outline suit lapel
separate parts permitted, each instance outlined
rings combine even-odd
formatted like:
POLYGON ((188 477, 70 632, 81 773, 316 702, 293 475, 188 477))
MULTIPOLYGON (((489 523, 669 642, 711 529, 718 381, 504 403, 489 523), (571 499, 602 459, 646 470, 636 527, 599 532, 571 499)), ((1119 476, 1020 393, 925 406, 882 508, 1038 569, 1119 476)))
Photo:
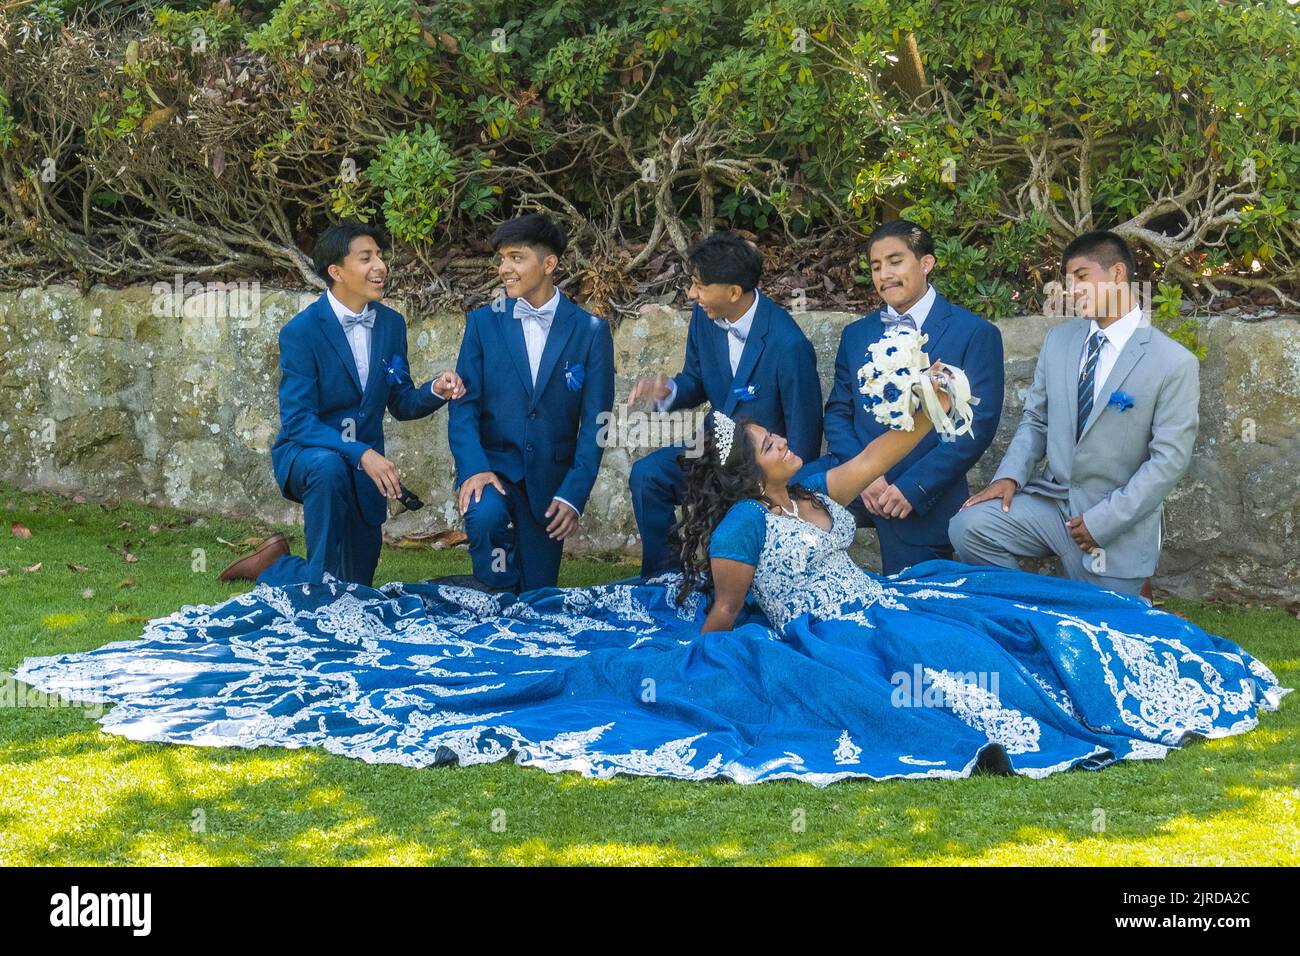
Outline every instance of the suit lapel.
POLYGON ((521 321, 513 318, 515 299, 506 299, 506 308, 502 311, 493 313, 497 320, 498 328, 505 343, 512 362, 531 401, 534 391, 531 376, 531 370, 528 359, 526 344, 521 321))
POLYGON ((576 326, 577 307, 561 292, 554 319, 548 333, 539 364, 537 382, 531 398, 530 411, 537 404, 553 372, 559 356, 573 333, 576 326))
MULTIPOLYGON (((735 389, 747 386, 764 348, 764 341, 770 326, 770 317, 771 301, 759 291, 755 290, 755 294, 758 298, 758 306, 743 348, 736 372, 732 379, 725 408, 726 415, 732 416, 739 401, 735 389)), ((723 358, 726 369, 730 370, 729 333, 718 329, 723 338, 723 358)))
POLYGON ((1150 326, 1144 325, 1136 329, 1117 358, 1100 391, 1100 397, 1095 401, 1089 418, 1080 436, 1080 442, 1107 407, 1110 394, 1119 387, 1145 353, 1146 345, 1151 333, 1150 326))
POLYGON ((922 325, 922 331, 927 337, 926 353, 932 363, 937 360, 943 360, 944 356, 940 349, 946 334, 951 326, 950 318, 951 306, 948 301, 936 293, 936 298, 922 325))
POLYGON ((316 313, 326 339, 334 349, 356 388, 358 395, 362 394, 360 379, 355 360, 349 343, 343 331, 342 327, 329 302, 326 293, 322 293, 316 304, 316 313))

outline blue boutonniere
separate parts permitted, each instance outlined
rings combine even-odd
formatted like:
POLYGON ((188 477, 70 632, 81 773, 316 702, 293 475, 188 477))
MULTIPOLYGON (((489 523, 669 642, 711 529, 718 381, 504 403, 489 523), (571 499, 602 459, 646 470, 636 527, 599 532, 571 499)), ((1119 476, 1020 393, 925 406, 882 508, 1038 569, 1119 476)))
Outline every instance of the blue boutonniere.
POLYGON ((758 388, 758 384, 751 384, 746 386, 734 388, 733 393, 736 397, 738 401, 748 401, 755 398, 758 388))
POLYGON ((390 385, 397 385, 411 380, 410 368, 406 360, 399 354, 391 357, 385 365, 386 378, 390 385))
POLYGON ((1122 391, 1117 390, 1111 393, 1108 402, 1108 407, 1114 407, 1121 413, 1135 406, 1135 401, 1132 396, 1122 391))
POLYGON ((571 363, 566 362, 563 367, 564 380, 567 388, 571 391, 579 391, 583 384, 585 372, 581 363, 571 363))

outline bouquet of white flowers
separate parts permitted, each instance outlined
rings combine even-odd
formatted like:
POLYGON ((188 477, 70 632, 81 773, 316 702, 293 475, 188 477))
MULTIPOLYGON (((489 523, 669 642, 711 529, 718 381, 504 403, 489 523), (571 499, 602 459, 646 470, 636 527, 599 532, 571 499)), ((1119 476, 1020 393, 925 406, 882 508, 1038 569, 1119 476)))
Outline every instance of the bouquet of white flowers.
POLYGON ((969 381, 962 369, 942 364, 936 377, 951 399, 951 410, 945 413, 935 390, 936 384, 929 373, 932 363, 924 350, 929 338, 917 329, 900 326, 890 330, 878 341, 870 344, 866 363, 858 370, 859 392, 865 396, 864 409, 872 413, 879 422, 897 430, 912 431, 916 411, 923 406, 940 437, 947 441, 969 432, 973 422, 973 407, 980 399, 971 396, 969 381))

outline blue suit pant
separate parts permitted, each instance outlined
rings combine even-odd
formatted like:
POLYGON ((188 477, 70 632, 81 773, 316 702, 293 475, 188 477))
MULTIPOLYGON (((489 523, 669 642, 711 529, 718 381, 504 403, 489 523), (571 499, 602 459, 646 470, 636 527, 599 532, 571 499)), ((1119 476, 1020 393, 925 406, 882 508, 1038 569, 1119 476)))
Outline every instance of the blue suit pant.
POLYGON ((281 557, 258 577, 258 582, 278 586, 300 583, 320 583, 325 571, 341 580, 372 586, 382 544, 382 528, 365 522, 358 506, 354 481, 372 481, 368 475, 352 467, 342 455, 328 448, 303 448, 292 463, 285 490, 303 502, 307 559, 292 554, 281 557))

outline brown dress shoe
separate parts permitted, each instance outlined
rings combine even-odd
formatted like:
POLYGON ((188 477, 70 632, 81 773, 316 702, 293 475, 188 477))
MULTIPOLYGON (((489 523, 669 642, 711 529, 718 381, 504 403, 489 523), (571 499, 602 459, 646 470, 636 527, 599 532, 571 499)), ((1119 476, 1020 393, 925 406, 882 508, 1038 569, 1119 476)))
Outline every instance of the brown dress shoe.
POLYGON ((233 562, 218 575, 218 580, 225 582, 240 580, 254 580, 265 570, 280 557, 289 553, 289 547, 283 535, 275 534, 266 540, 251 554, 233 562))

